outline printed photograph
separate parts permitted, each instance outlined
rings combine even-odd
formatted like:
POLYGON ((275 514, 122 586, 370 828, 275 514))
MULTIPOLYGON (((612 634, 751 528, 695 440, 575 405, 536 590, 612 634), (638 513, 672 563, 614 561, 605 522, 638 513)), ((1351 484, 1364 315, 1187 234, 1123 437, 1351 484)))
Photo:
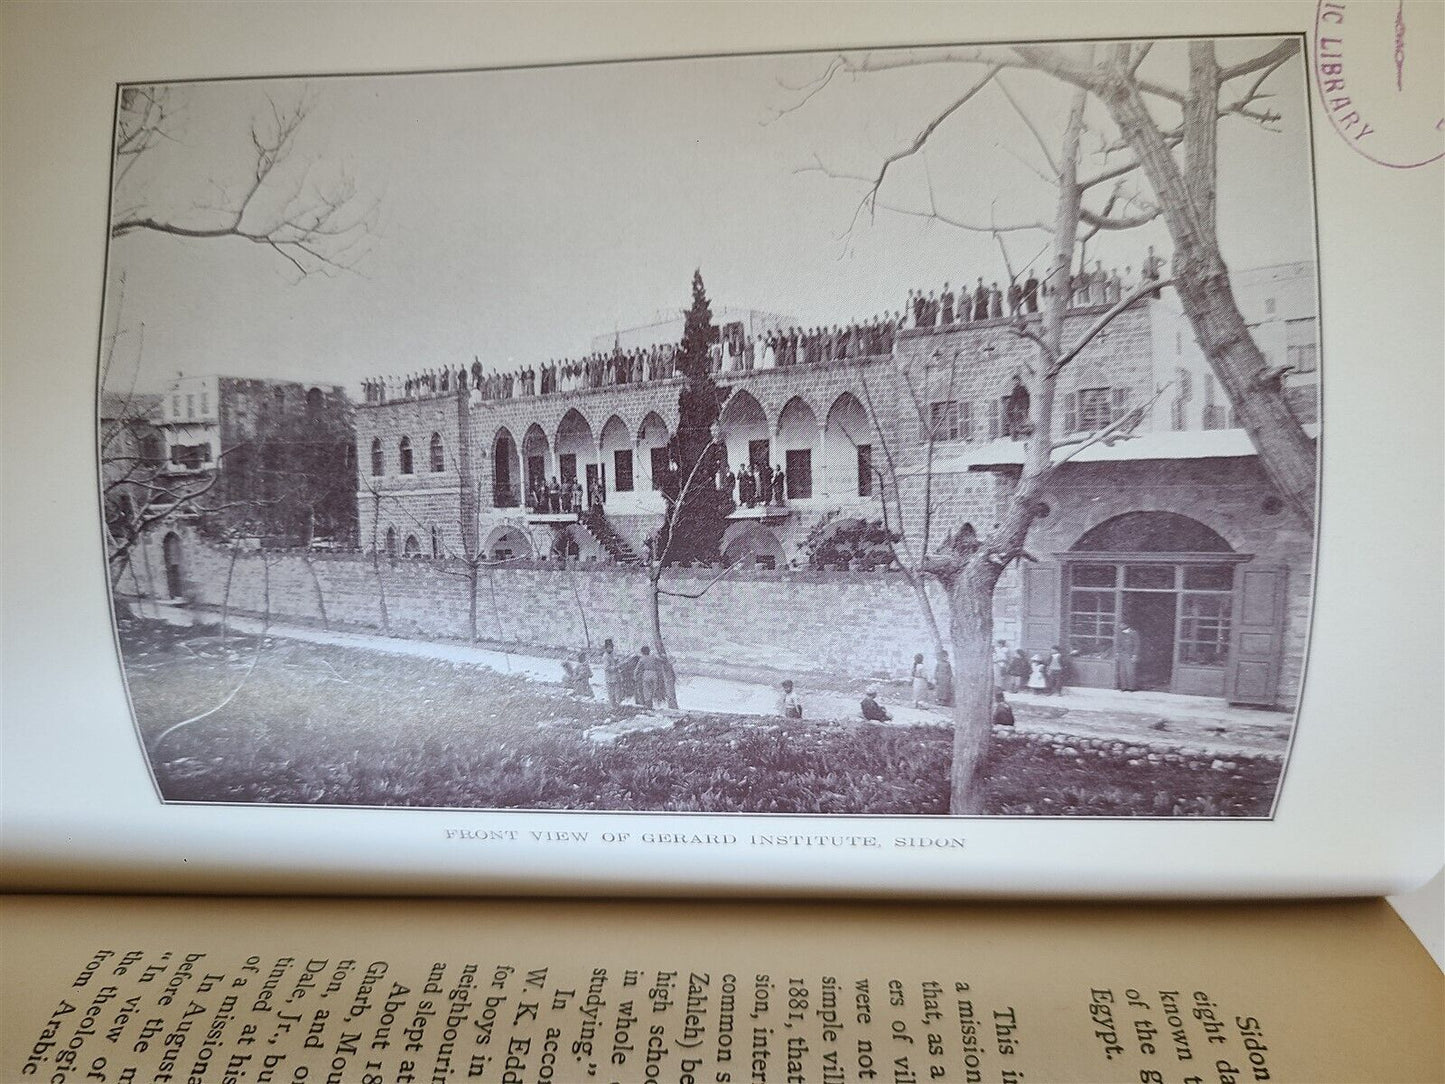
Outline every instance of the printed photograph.
POLYGON ((1275 812, 1306 670, 1317 512, 1320 364, 1308 60, 1298 36, 881 49, 423 73, 190 81, 117 87, 105 304, 98 345, 98 478, 114 627, 140 748, 162 802, 514 810, 1016 817, 1269 818, 1275 812))

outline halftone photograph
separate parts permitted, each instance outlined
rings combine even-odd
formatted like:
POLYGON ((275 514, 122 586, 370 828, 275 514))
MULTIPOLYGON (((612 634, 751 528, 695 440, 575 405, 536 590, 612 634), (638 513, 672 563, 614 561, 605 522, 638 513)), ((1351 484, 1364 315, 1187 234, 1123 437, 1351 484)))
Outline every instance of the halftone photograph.
POLYGON ((1272 818, 1286 768, 1307 661, 1316 534, 1321 366, 1308 62, 1300 36, 1001 44, 709 57, 483 70, 123 84, 116 89, 104 313, 98 341, 98 473, 117 652, 157 797, 163 802, 454 809, 1036 818, 1272 818))

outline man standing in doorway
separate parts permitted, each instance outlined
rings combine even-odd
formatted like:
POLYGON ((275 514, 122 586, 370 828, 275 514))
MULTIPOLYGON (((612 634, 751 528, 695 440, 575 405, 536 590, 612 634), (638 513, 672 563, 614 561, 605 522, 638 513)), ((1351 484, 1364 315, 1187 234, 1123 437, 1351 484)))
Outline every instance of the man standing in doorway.
POLYGON ((1116 665, 1119 690, 1134 691, 1138 690, 1137 675, 1137 665, 1141 647, 1139 634, 1130 624, 1125 623, 1120 630, 1116 642, 1116 665))

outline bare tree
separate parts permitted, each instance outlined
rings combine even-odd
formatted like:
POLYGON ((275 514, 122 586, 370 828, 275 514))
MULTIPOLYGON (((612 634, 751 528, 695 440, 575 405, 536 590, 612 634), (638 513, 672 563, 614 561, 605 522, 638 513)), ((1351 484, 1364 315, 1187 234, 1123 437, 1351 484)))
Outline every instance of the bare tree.
MULTIPOLYGON (((1126 155, 1080 182, 1090 189, 1142 172, 1153 195, 1129 197, 1141 207, 1136 213, 1115 214, 1120 189, 1101 213, 1081 206, 1081 223, 1092 231, 1130 229, 1158 217, 1166 225, 1174 245, 1172 276, 1186 316, 1236 415, 1256 448, 1263 471, 1302 524, 1314 530, 1317 464, 1315 447, 1288 405, 1282 386, 1285 369, 1270 366, 1252 336, 1235 299, 1217 235, 1218 131, 1222 118, 1239 118, 1271 129, 1283 117, 1266 106, 1268 80, 1300 53, 1297 40, 1289 39, 1232 65, 1221 65, 1212 39, 1188 42, 1188 86, 1179 87, 1149 76, 1143 69, 1155 46, 1150 42, 1119 42, 1106 47, 1024 46, 837 56, 817 79, 796 88, 801 97, 779 115, 796 110, 842 75, 858 75, 931 65, 982 68, 984 73, 920 129, 911 144, 886 158, 870 183, 854 217, 884 209, 929 217, 963 228, 992 233, 1035 229, 1043 223, 996 224, 968 222, 929 208, 895 208, 881 202, 881 189, 893 165, 927 147, 945 121, 976 96, 1006 68, 1040 72, 1083 91, 1103 106, 1118 132, 1101 143, 1105 153, 1126 155), (1154 110, 1162 110, 1170 119, 1160 120, 1154 110)), ((1047 160, 1051 152, 1035 127, 1029 125, 1047 160)))
MULTIPOLYGON (((1080 173, 1088 92, 1079 87, 1072 95, 1060 147, 1056 150, 1000 78, 1003 65, 990 64, 982 77, 925 126, 907 147, 887 159, 875 175, 851 177, 869 185, 858 211, 876 212, 890 165, 919 152, 942 122, 994 83, 1037 143, 1049 171, 1044 177, 1056 190, 1052 223, 1034 222, 975 224, 947 217, 951 225, 992 235, 1008 260, 1004 234, 1036 230, 1050 234, 1048 268, 1042 283, 1043 307, 1037 324, 1017 318, 1012 331, 1035 346, 1035 362, 1021 374, 1020 385, 1027 394, 1027 417, 1014 422, 1024 442, 1022 467, 997 524, 980 535, 969 526, 934 544, 934 449, 939 421, 926 415, 929 388, 918 388, 914 376, 895 363, 893 377, 901 399, 911 402, 925 439, 924 459, 914 478, 923 486, 922 510, 909 522, 899 493, 905 481, 871 388, 863 381, 868 412, 884 455, 887 474, 881 497, 887 524, 889 515, 888 492, 894 493, 893 526, 909 543, 895 548, 928 620, 936 624, 923 578, 935 577, 947 592, 951 641, 957 668, 950 808, 954 814, 983 813, 985 773, 992 731, 992 658, 994 593, 1002 574, 1013 562, 1032 559, 1026 548, 1029 530, 1044 508, 1042 499, 1057 469, 1088 446, 1126 439, 1165 389, 1157 389, 1150 400, 1119 412, 1094 431, 1054 439, 1053 420, 1056 383, 1061 374, 1109 324, 1140 301, 1172 283, 1153 277, 1121 297, 1080 334, 1066 343, 1066 317, 1073 298, 1072 271, 1088 242, 1102 230, 1133 229, 1162 213, 1123 193, 1117 183, 1140 167, 1136 160, 1126 168, 1109 167, 1089 177, 1080 173), (1116 185, 1099 210, 1089 208, 1085 197, 1110 182, 1116 185)), ((959 360, 951 357, 945 378, 950 392, 959 360)), ((901 210, 939 218, 935 202, 926 211, 901 210)), ((843 176, 820 163, 815 167, 832 176, 843 176)), ((924 365, 923 380, 930 380, 932 366, 924 365)))
POLYGON ((151 191, 131 192, 134 167, 164 143, 177 141, 175 92, 167 87, 135 86, 121 88, 117 114, 111 238, 116 239, 145 231, 186 239, 236 239, 264 247, 284 258, 300 278, 313 273, 331 274, 354 267, 373 231, 378 203, 361 199, 352 179, 342 174, 326 184, 311 181, 311 165, 291 163, 298 135, 315 104, 315 96, 307 90, 292 107, 281 107, 271 98, 250 124, 251 163, 246 176, 228 183, 212 178, 217 191, 216 203, 167 210, 153 208, 151 191))

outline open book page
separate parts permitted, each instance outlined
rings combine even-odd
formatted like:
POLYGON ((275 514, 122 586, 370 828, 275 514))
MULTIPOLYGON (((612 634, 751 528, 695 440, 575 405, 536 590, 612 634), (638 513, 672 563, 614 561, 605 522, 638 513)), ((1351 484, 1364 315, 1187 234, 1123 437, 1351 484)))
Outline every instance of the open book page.
POLYGON ((601 902, 184 900, 135 897, 33 897, 6 901, 2 1073, 8 1079, 178 1080, 775 1081, 992 1081, 1288 1082, 1437 1081, 1441 1076, 1442 975, 1382 901, 1200 906, 940 906, 601 902))
POLYGON ((334 8, 88 8, 82 21, 39 7, 6 11, 7 39, 34 45, 6 65, 6 131, 47 152, 6 155, 6 874, 15 886, 234 891, 804 892, 1173 896, 1378 893, 1422 882, 1440 865, 1440 487, 1439 7, 1398 7, 1290 4, 1141 12, 1135 5, 846 8, 822 23, 790 8, 739 26, 730 7, 334 8))

